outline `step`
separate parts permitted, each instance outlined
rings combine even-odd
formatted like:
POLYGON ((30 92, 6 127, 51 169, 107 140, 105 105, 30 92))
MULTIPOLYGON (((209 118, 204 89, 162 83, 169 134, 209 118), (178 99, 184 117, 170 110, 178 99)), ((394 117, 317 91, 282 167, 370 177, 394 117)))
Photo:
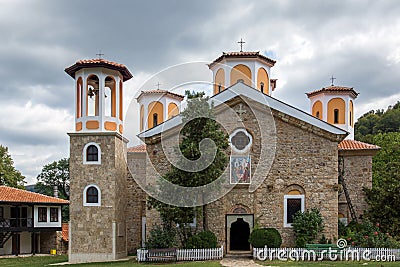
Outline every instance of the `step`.
POLYGON ((236 258, 240 259, 247 258, 253 258, 253 256, 251 252, 247 251, 231 251, 225 255, 225 258, 236 258))

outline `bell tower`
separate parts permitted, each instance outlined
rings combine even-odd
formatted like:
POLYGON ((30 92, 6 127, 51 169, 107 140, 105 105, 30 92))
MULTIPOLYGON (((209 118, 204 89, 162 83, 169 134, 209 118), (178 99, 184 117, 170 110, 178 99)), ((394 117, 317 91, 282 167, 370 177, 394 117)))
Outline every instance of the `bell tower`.
POLYGON ((124 65, 98 58, 90 60, 80 60, 73 65, 65 69, 66 73, 74 79, 75 103, 75 131, 69 134, 70 140, 70 217, 69 262, 73 263, 115 260, 127 256, 126 239, 126 223, 125 219, 127 166, 126 167, 127 140, 122 136, 123 130, 123 82, 131 79, 132 75, 124 65))
POLYGON ((347 139, 354 140, 354 102, 358 95, 358 93, 351 87, 337 86, 333 85, 333 79, 331 85, 309 93, 306 93, 310 100, 311 114, 315 117, 334 125, 350 133, 346 138, 347 139))

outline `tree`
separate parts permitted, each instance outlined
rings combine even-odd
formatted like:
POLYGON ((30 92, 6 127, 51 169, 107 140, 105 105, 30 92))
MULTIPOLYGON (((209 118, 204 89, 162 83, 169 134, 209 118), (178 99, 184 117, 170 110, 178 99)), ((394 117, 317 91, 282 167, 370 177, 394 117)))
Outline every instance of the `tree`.
POLYGON ((378 134, 373 136, 373 143, 381 147, 381 149, 375 156, 373 162, 373 185, 372 189, 363 189, 366 193, 369 206, 368 210, 365 214, 374 222, 380 224, 383 231, 387 232, 394 236, 400 237, 400 211, 398 207, 400 206, 400 132, 388 133, 378 134))
MULTIPOLYGON (((38 182, 35 187, 38 192, 50 196, 54 196, 54 187, 56 186, 58 190, 58 197, 64 199, 69 200, 69 184, 70 180, 69 173, 69 158, 64 158, 53 162, 44 166, 41 172, 37 177, 38 182)), ((69 210, 68 206, 63 206, 63 222, 68 221, 69 215, 69 210)))
POLYGON ((400 132, 400 101, 393 106, 389 106, 386 111, 382 110, 370 111, 361 116, 358 120, 355 125, 355 139, 365 142, 372 143, 373 141, 373 135, 381 133, 394 132, 400 132))
POLYGON ((394 105, 388 107, 386 111, 381 110, 371 111, 363 115, 358 121, 355 126, 355 136, 357 140, 374 144, 380 146, 381 150, 373 157, 373 185, 371 189, 363 189, 366 193, 369 206, 365 216, 375 223, 381 224, 381 229, 395 236, 400 237, 400 212, 398 208, 400 204, 400 131, 400 101, 394 105))
POLYGON ((315 242, 320 234, 324 228, 323 219, 319 209, 315 208, 306 210, 305 212, 298 211, 294 216, 292 225, 295 233, 296 239, 296 247, 305 247, 306 244, 315 242))
MULTIPOLYGON (((204 97, 204 93, 191 93, 187 90, 188 103, 186 108, 181 114, 182 119, 184 126, 181 131, 182 139, 179 145, 179 148, 183 156, 190 161, 191 169, 199 169, 204 162, 199 161, 195 162, 194 161, 205 155, 214 155, 214 150, 208 148, 200 150, 200 142, 208 138, 215 142, 217 150, 212 162, 209 166, 202 170, 193 172, 181 167, 186 164, 184 160, 180 161, 180 168, 172 166, 171 171, 164 175, 164 179, 178 185, 186 187, 197 187, 205 185, 214 181, 220 177, 227 165, 228 160, 224 150, 228 148, 228 135, 221 129, 219 124, 215 121, 215 117, 213 109, 213 104, 209 105, 209 97, 204 97)), ((165 224, 179 224, 178 234, 184 246, 188 238, 194 234, 188 223, 193 221, 193 218, 201 213, 203 221, 203 230, 207 230, 207 205, 204 205, 201 209, 188 207, 177 207, 163 203, 154 199, 150 199, 150 205, 158 210, 165 224)))
POLYGON ((7 147, 0 145, 0 185, 3 185, 12 187, 23 188, 24 181, 23 181, 25 177, 19 171, 15 169, 13 160, 10 155, 7 147))

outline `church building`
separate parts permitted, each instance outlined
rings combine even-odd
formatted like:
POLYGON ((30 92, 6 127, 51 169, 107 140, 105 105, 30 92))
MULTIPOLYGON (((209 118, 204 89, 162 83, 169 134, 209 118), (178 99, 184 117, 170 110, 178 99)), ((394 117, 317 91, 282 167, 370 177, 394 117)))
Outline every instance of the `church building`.
MULTIPOLYGON (((228 166, 222 176, 222 189, 211 193, 207 200, 207 214, 208 228, 216 234, 219 244, 224 246, 225 253, 252 251, 247 237, 255 225, 276 228, 281 234, 284 246, 294 246, 294 233, 291 225, 293 213, 315 207, 320 209, 325 224, 324 235, 333 240, 338 237, 338 219, 346 223, 352 220, 358 220, 367 206, 363 187, 372 187, 372 157, 378 151, 379 147, 354 140, 354 112, 357 93, 354 88, 332 85, 306 93, 310 101, 310 114, 272 97, 278 81, 271 78, 271 70, 277 62, 257 52, 240 52, 225 52, 207 66, 212 72, 213 96, 209 99, 214 103, 216 119, 228 134, 231 148, 228 166)), ((123 116, 123 83, 133 77, 125 65, 100 59, 81 60, 64 70, 75 80, 75 131, 70 134, 70 213, 69 262, 107 261, 124 257, 138 248, 143 247, 151 229, 161 221, 157 211, 147 209, 148 191, 169 170, 177 155, 173 152, 179 141, 179 133, 183 126, 180 114, 184 96, 171 91, 158 89, 141 92, 137 99, 140 107, 137 122, 143 144, 127 148, 128 140, 124 137, 123 116)), ((200 220, 194 220, 191 225, 200 228, 200 220)))

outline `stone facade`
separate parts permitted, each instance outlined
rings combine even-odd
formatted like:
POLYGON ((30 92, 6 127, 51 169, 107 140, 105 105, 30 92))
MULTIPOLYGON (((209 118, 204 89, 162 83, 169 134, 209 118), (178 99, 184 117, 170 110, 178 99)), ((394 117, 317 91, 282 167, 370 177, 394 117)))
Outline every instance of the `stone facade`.
POLYGON ((127 247, 128 253, 135 253, 137 248, 144 246, 142 235, 143 220, 147 219, 146 218, 146 200, 147 196, 144 191, 140 188, 135 179, 139 179, 142 177, 146 177, 146 170, 144 167, 146 164, 146 153, 142 152, 138 153, 129 153, 129 151, 127 155, 128 163, 128 169, 127 186, 126 197, 127 201, 126 214, 127 236, 127 247))
MULTIPOLYGON (((226 221, 228 214, 232 214, 234 207, 241 206, 248 210, 257 220, 259 225, 265 227, 276 227, 280 232, 283 239, 283 246, 290 246, 294 244, 293 230, 289 227, 284 227, 283 215, 284 195, 288 193, 290 188, 294 186, 302 188, 305 196, 305 208, 319 207, 325 222, 325 235, 329 238, 337 238, 337 229, 338 195, 335 186, 337 182, 337 174, 338 143, 343 137, 333 135, 322 131, 313 126, 305 124, 298 120, 273 111, 274 120, 276 131, 276 147, 275 156, 269 174, 268 168, 259 163, 261 149, 268 149, 262 146, 261 133, 263 126, 258 123, 254 113, 260 113, 264 116, 268 116, 266 110, 253 103, 252 108, 239 99, 235 99, 229 103, 234 111, 240 103, 246 111, 243 116, 243 127, 253 136, 253 145, 250 153, 252 158, 252 173, 256 172, 255 167, 261 172, 265 173, 266 177, 260 187, 254 192, 249 192, 249 185, 238 185, 226 195, 208 206, 208 219, 209 227, 217 236, 220 243, 229 249, 226 221)), ((150 180, 155 179, 158 175, 166 173, 170 167, 163 150, 156 137, 148 141, 147 150, 151 163, 147 165, 146 178, 150 180)), ((237 126, 236 121, 231 118, 231 113, 227 110, 220 110, 217 114, 217 119, 224 122, 225 130, 230 134, 237 126)), ((147 227, 151 228, 152 224, 159 221, 157 214, 152 211, 147 213, 147 227)), ((167 133, 163 140, 163 145, 169 149, 173 147, 167 133)), ((229 182, 229 169, 223 174, 229 182)))
MULTIPOLYGON (((230 134, 239 128, 245 129, 252 137, 252 144, 249 153, 251 157, 251 172, 263 178, 259 187, 255 190, 248 185, 237 185, 232 187, 229 183, 230 177, 229 164, 223 174, 226 184, 221 185, 230 192, 207 205, 208 226, 217 236, 219 243, 224 246, 226 252, 230 252, 230 234, 232 222, 241 216, 252 228, 256 223, 262 227, 274 227, 282 234, 283 246, 294 246, 294 231, 284 223, 284 208, 285 196, 294 189, 303 196, 305 209, 318 207, 324 219, 325 228, 324 233, 327 238, 333 239, 337 238, 337 225, 338 213, 348 214, 347 203, 343 201, 343 196, 338 196, 338 156, 345 156, 345 168, 351 177, 345 178, 358 215, 366 208, 365 196, 361 190, 363 186, 371 186, 372 176, 372 156, 364 154, 351 154, 338 150, 338 144, 345 135, 334 134, 281 112, 276 111, 243 97, 236 97, 225 103, 230 108, 216 107, 217 120, 221 122, 226 133, 230 134), (240 122, 232 114, 232 110, 244 109, 240 122), (236 211, 237 207, 243 211, 240 215, 236 211)), ((161 223, 160 217, 157 211, 147 209, 148 196, 142 187, 156 184, 156 179, 171 170, 170 158, 166 157, 176 148, 181 125, 164 132, 160 143, 161 135, 146 138, 146 151, 134 152, 127 152, 125 140, 117 133, 100 133, 70 134, 71 140, 70 172, 71 178, 71 195, 70 258, 70 262, 113 260, 134 252, 138 248, 144 245, 146 237, 154 226, 161 223), (102 202, 100 207, 83 207, 83 191, 86 186, 95 183, 102 191, 102 202), (96 142, 101 148, 101 165, 86 165, 82 163, 83 147, 90 142, 96 142)), ((226 151, 234 156, 236 152, 226 151)), ((202 224, 197 222, 198 227, 202 224)))
MULTIPOLYGON (((344 179, 349 192, 350 198, 355 212, 358 219, 362 217, 363 212, 367 209, 368 205, 366 201, 366 195, 362 188, 372 188, 372 157, 377 151, 376 149, 374 150, 339 151, 339 156, 343 157, 344 179)), ((339 193, 339 213, 350 222, 351 220, 351 216, 343 189, 339 193)))
POLYGON ((126 141, 118 133, 76 133, 70 134, 70 175, 71 179, 70 186, 70 219, 69 262, 102 261, 113 260, 127 256, 126 239, 126 223, 125 219, 126 199, 127 179, 126 152, 126 141), (83 164, 83 150, 85 145, 92 141, 100 146, 101 152, 101 164, 83 164), (101 206, 83 206, 83 193, 86 186, 95 184, 101 191, 101 206))
POLYGON ((55 231, 51 231, 53 232, 41 232, 40 235, 40 253, 45 254, 50 254, 50 250, 57 249, 57 232, 55 231))

